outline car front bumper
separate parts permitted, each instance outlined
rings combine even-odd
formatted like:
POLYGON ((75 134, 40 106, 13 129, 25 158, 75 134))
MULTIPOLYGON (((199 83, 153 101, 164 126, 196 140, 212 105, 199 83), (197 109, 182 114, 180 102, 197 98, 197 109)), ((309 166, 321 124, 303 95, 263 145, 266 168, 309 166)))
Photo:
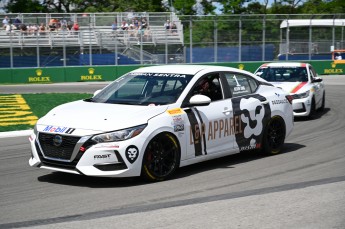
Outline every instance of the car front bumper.
POLYGON ((47 169, 55 171, 91 176, 110 177, 126 177, 139 176, 141 172, 141 168, 144 148, 144 141, 140 138, 134 138, 120 142, 102 143, 96 144, 86 147, 84 147, 90 138, 84 137, 75 145, 70 157, 61 159, 58 155, 66 153, 62 151, 53 156, 44 150, 43 144, 35 134, 32 134, 29 138, 31 146, 31 156, 29 160, 29 165, 35 167, 47 169))
POLYGON ((292 103, 293 111, 293 113, 295 117, 304 116, 308 116, 310 114, 311 106, 311 98, 309 97, 301 99, 294 99, 292 103))

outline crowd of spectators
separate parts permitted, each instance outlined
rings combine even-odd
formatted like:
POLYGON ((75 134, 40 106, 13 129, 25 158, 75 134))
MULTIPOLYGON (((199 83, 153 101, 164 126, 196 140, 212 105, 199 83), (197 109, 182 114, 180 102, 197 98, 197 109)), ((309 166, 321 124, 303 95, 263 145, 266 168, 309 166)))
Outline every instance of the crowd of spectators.
POLYGON ((42 23, 28 23, 30 24, 23 23, 17 16, 13 21, 7 16, 5 16, 2 22, 2 28, 9 34, 17 32, 19 32, 24 35, 46 35, 48 31, 49 32, 67 31, 69 36, 72 33, 80 30, 78 22, 76 22, 68 21, 64 19, 60 20, 56 19, 51 19, 48 24, 42 23))
POLYGON ((149 24, 148 26, 147 19, 145 18, 133 18, 129 24, 126 20, 123 20, 119 27, 116 21, 113 22, 112 27, 113 32, 118 33, 123 33, 127 35, 129 39, 136 39, 139 43, 141 38, 145 40, 149 39, 150 33, 149 24))

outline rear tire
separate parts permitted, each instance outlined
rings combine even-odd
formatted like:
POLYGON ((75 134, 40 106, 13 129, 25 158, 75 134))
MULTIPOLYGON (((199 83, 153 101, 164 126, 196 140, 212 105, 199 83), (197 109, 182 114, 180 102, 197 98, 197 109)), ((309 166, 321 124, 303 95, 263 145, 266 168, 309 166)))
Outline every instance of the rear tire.
POLYGON ((273 116, 269 121, 265 128, 265 131, 263 137, 263 148, 262 152, 268 155, 272 155, 280 153, 283 147, 285 141, 286 129, 284 120, 281 117, 277 116, 273 116))
POLYGON ((179 166, 180 162, 180 148, 178 143, 176 139, 172 134, 168 133, 161 133, 153 138, 149 143, 145 151, 143 161, 142 170, 141 174, 143 178, 149 181, 160 181, 165 180, 172 176, 172 175, 179 166))

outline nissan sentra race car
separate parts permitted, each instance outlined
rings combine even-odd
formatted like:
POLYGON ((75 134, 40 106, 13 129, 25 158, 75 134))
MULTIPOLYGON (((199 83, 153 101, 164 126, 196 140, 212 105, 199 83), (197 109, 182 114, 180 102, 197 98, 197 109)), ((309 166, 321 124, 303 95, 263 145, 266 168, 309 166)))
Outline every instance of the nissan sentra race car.
POLYGON ((318 77, 314 69, 310 64, 306 63, 280 62, 264 64, 256 70, 255 74, 268 81, 277 87, 281 88, 289 93, 293 96, 293 106, 294 116, 306 116, 312 119, 317 109, 318 110, 323 110, 325 106, 325 87, 322 78, 318 77))
POLYGON ((172 65, 141 68, 125 74, 88 99, 72 102, 56 107, 38 121, 30 138, 32 153, 29 163, 31 166, 63 172, 90 176, 119 177, 142 176, 148 180, 155 181, 167 179, 180 167, 244 151, 253 150, 274 154, 281 152, 285 139, 293 130, 293 114, 290 95, 251 73, 233 68, 213 66, 172 65))

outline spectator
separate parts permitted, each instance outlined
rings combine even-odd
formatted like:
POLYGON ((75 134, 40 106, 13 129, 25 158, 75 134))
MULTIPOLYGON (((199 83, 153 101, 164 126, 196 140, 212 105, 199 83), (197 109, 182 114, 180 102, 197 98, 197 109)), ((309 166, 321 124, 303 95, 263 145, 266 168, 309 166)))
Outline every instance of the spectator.
POLYGON ((41 23, 38 30, 39 30, 39 35, 45 35, 46 33, 46 27, 44 23, 41 23))
POLYGON ((21 24, 22 24, 21 20, 17 17, 14 19, 13 25, 16 26, 16 27, 18 30, 21 24))
POLYGON ((12 23, 12 26, 9 22, 6 26, 5 30, 6 30, 7 35, 9 35, 15 31, 12 31, 16 29, 16 28, 12 23))
POLYGON ((22 34, 26 35, 27 33, 28 28, 27 27, 25 24, 21 24, 20 26, 20 30, 22 34))
POLYGON ((166 20, 165 24, 164 25, 164 26, 166 30, 170 30, 171 29, 171 25, 170 20, 166 20))
POLYGON ((177 32, 177 27, 174 21, 171 26, 171 33, 176 34, 177 32))
POLYGON ((80 28, 78 22, 75 22, 73 26, 73 30, 76 32, 79 31, 80 28))
POLYGON ((128 26, 129 27, 127 22, 126 21, 122 21, 121 28, 123 31, 124 31, 128 30, 128 26))
POLYGON ((5 17, 2 22, 3 25, 2 26, 3 28, 7 28, 6 27, 10 22, 10 18, 9 20, 8 16, 5 16, 5 17))
POLYGON ((118 27, 117 26, 117 21, 114 21, 112 24, 112 31, 115 31, 113 32, 117 31, 118 27))

